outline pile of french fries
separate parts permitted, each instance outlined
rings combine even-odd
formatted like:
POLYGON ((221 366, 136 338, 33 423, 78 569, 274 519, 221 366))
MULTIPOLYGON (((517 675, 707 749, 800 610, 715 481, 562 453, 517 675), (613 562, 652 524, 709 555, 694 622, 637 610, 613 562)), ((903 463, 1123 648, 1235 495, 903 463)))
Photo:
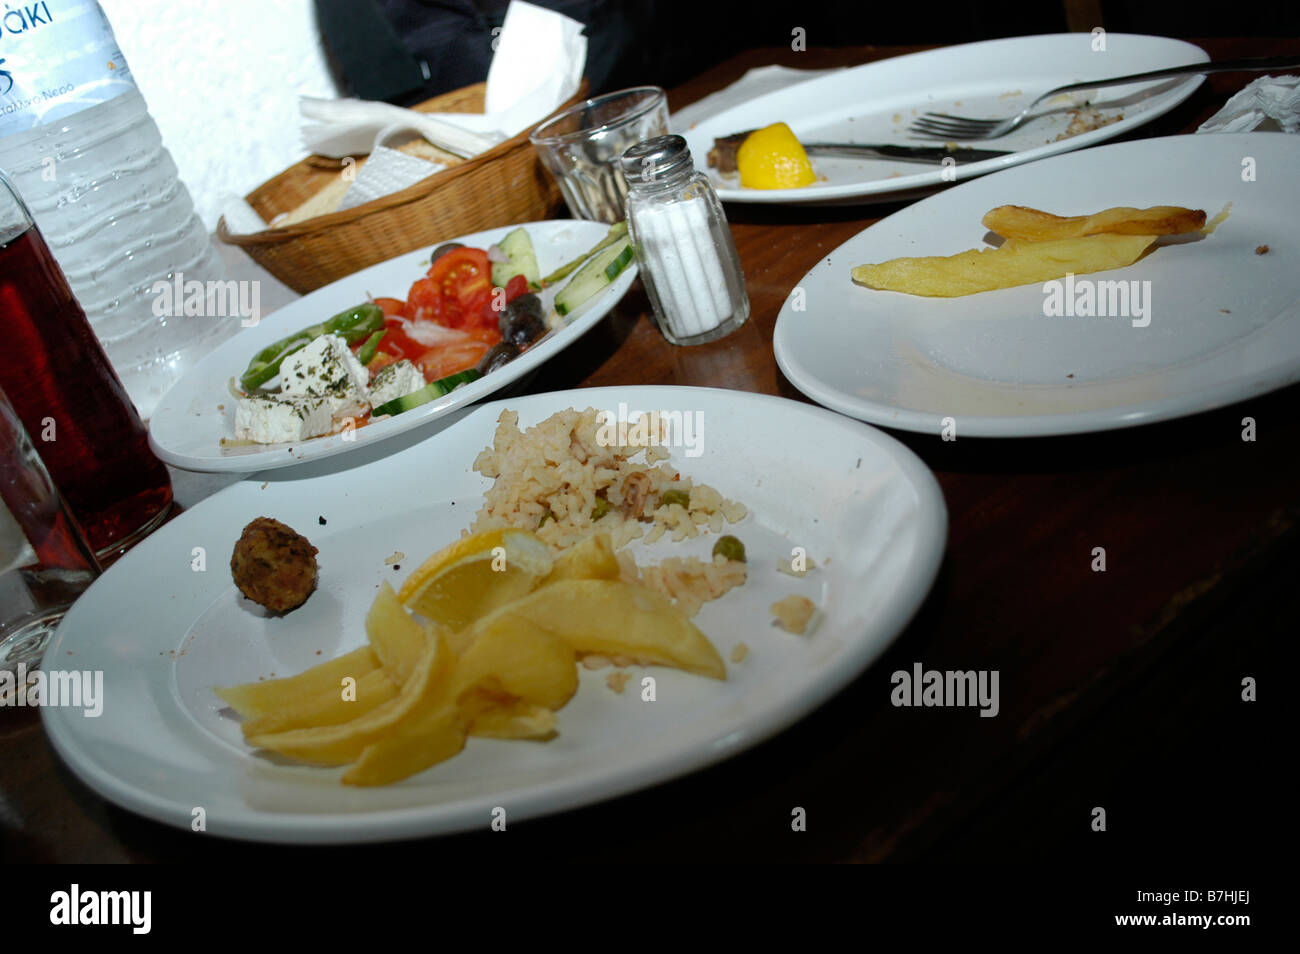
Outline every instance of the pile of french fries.
POLYGON ((385 582, 366 616, 367 645, 296 676, 213 690, 241 717, 244 737, 250 745, 314 766, 349 766, 341 781, 353 785, 381 785, 398 781, 460 753, 468 736, 544 740, 556 734, 556 714, 578 690, 577 657, 588 654, 625 658, 641 664, 669 666, 723 680, 726 668, 712 643, 669 601, 655 592, 623 582, 607 535, 597 535, 558 556, 550 573, 530 592, 458 629, 413 615, 385 582))
POLYGON ((1133 265, 1162 236, 1196 231, 1205 228, 1205 211, 1163 205, 1145 209, 1115 207, 1090 215, 1065 217, 1022 206, 1007 205, 992 209, 981 219, 985 227, 1005 240, 998 248, 972 249, 952 256, 899 258, 878 264, 861 265, 852 269, 852 280, 870 288, 931 297, 958 297, 995 289, 1050 281, 1071 274, 1085 274, 1133 265))

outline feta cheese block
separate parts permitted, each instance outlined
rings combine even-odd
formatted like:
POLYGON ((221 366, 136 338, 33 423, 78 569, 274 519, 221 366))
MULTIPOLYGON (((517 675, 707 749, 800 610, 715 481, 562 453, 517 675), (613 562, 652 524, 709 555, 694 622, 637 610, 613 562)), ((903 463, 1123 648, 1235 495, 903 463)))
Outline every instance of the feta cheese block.
POLYGON ((343 430, 349 420, 356 422, 369 411, 369 405, 363 396, 351 393, 342 395, 279 397, 254 397, 239 399, 235 414, 235 436, 237 440, 249 440, 259 443, 275 443, 294 442, 343 430))
POLYGON ((426 385, 424 375, 416 365, 407 360, 402 360, 386 366, 378 371, 370 385, 369 394, 371 404, 376 407, 421 389, 426 385))
POLYGON ((281 366, 280 381, 281 396, 359 396, 362 400, 366 399, 369 373, 352 352, 344 338, 333 333, 320 336, 305 347, 286 358, 281 366))

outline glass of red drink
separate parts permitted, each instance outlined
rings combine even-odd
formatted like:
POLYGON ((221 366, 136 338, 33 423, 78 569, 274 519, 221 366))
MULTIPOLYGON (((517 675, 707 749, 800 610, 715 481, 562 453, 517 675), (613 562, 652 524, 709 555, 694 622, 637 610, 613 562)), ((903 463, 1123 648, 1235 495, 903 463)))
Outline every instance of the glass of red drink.
POLYGON ((99 573, 99 566, 77 523, 69 511, 4 392, 0 388, 0 670, 21 671, 19 667, 36 668, 48 640, 67 609, 99 573))
POLYGON ((0 353, 0 384, 95 553, 103 560, 112 559, 163 522, 172 506, 172 487, 166 467, 149 451, 146 428, 24 203, 0 172, 0 353))

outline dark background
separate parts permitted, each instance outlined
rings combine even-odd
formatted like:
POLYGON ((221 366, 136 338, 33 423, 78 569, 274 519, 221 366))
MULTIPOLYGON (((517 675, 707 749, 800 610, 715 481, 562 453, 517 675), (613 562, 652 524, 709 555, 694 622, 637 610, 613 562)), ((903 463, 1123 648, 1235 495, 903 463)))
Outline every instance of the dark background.
MULTIPOLYGON (((871 44, 946 44, 1009 36, 1093 29, 1180 37, 1300 35, 1300 5, 1289 3, 1190 4, 1173 0, 1017 0, 994 3, 815 3, 766 0, 531 0, 537 5, 555 9, 587 25, 589 44, 587 73, 592 93, 645 84, 672 87, 745 49, 790 45, 793 27, 805 29, 807 46, 853 46, 871 44)), ((486 79, 492 53, 493 28, 501 25, 509 0, 316 0, 318 22, 337 78, 353 96, 409 104, 486 79)))

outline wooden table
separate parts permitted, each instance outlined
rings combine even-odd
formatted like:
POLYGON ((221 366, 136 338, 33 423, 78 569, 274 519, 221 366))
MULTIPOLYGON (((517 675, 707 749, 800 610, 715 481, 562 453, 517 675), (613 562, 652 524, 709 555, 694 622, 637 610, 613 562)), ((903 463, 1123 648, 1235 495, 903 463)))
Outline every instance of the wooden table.
MULTIPOLYGON (((291 849, 243 844, 173 830, 111 806, 74 779, 50 749, 38 720, 29 710, 0 711, 0 850, 8 861, 264 860, 270 862, 404 855, 415 861, 520 857, 598 861, 799 860, 843 861, 944 860, 983 861, 1254 858, 1277 821, 1261 808, 1280 771, 1281 755, 1264 737, 1288 689, 1276 676, 1280 641, 1295 636, 1294 582, 1300 574, 1300 387, 1180 421, 1106 434, 1054 439, 941 441, 939 437, 897 433, 937 474, 951 515, 948 551, 938 580, 918 616, 880 662, 819 711, 775 739, 710 770, 607 804, 517 826, 503 839, 486 832, 400 845, 338 849, 291 849), (1002 712, 986 720, 970 709, 906 709, 890 705, 890 674, 920 661, 928 668, 999 670, 1002 712), (1245 676, 1260 680, 1259 703, 1240 700, 1245 676), (1089 830, 1095 805, 1107 809, 1107 832, 1089 830), (1092 572, 1092 547, 1106 547, 1107 572, 1092 572), (791 809, 807 810, 807 832, 791 832, 791 809), (1255 418, 1258 440, 1242 441, 1242 418, 1255 418)), ((654 330, 640 292, 543 371, 529 389, 648 384, 706 385, 803 398, 778 371, 771 348, 775 318, 791 287, 827 252, 899 206, 832 209, 728 208, 748 285, 753 317, 741 331, 713 345, 673 349, 654 330)), ((859 63, 917 49, 871 47, 796 51, 757 49, 725 62, 670 94, 675 109, 732 82, 751 67, 776 62, 807 68, 859 63)), ((1212 76, 1187 103, 1134 134, 1143 137, 1190 132, 1252 76, 1212 76)), ((1297 40, 1196 40, 1215 58, 1296 53, 1297 40)))

